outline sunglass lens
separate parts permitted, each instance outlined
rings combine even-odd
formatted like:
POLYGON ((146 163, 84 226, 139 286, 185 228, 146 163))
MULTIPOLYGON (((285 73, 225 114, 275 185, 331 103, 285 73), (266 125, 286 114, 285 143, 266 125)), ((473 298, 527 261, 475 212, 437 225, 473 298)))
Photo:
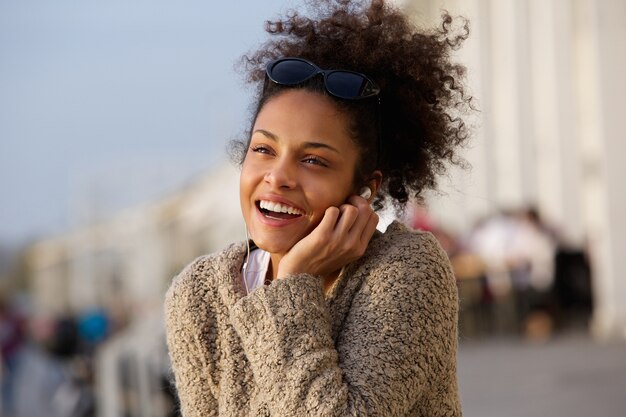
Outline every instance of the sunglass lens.
POLYGON ((271 79, 281 84, 293 85, 301 83, 317 73, 317 69, 306 62, 298 60, 284 60, 278 62, 273 65, 269 74, 271 79))
POLYGON ((341 98, 352 99, 369 97, 378 93, 377 88, 368 79, 361 75, 356 73, 344 71, 334 71, 327 74, 326 82, 329 92, 336 96, 341 98))

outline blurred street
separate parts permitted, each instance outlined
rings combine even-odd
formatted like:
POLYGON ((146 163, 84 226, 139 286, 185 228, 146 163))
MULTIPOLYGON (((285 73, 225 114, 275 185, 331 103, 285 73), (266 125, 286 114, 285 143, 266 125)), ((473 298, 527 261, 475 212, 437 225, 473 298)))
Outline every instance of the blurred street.
POLYGON ((464 417, 580 417, 585 416, 620 417, 625 415, 626 405, 626 347, 623 343, 605 344, 595 342, 582 332, 558 337, 548 343, 540 345, 520 343, 518 339, 494 339, 477 342, 461 342, 458 359, 460 388, 464 417))

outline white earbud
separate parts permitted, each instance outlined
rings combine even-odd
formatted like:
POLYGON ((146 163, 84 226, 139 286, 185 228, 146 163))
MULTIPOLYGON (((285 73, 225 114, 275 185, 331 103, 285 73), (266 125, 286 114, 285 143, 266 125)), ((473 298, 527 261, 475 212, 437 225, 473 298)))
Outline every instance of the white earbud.
POLYGON ((363 187, 360 191, 360 196, 366 199, 368 199, 371 197, 372 193, 371 189, 368 187, 363 187))

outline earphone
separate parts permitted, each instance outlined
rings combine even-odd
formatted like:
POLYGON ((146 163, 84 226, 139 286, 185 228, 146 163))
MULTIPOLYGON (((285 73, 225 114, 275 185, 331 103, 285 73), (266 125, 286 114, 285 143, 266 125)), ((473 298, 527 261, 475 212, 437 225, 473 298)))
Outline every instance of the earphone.
POLYGON ((372 193, 371 189, 368 187, 362 187, 360 191, 360 196, 366 199, 368 199, 371 197, 372 193))

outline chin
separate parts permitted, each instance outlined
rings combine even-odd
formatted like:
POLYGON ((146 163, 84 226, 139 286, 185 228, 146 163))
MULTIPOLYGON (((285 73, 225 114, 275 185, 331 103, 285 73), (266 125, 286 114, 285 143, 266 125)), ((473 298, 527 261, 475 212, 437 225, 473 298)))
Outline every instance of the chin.
POLYGON ((256 246, 265 251, 273 254, 278 253, 287 253, 293 246, 296 242, 278 242, 272 239, 265 238, 255 239, 251 237, 256 246))

